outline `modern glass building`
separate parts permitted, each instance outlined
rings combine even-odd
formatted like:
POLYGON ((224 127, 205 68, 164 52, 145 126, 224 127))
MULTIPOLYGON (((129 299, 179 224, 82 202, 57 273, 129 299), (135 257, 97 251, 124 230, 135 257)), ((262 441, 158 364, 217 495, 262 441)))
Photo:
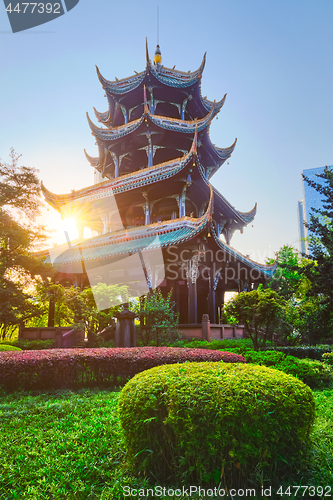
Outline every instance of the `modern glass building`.
MULTIPOLYGON (((300 251, 303 253, 309 254, 308 238, 311 234, 303 223, 310 224, 311 209, 321 209, 323 205, 322 195, 306 183, 306 181, 302 178, 303 190, 303 199, 298 202, 298 219, 299 229, 300 251)), ((320 184, 324 183, 323 179, 317 177, 317 174, 323 174, 325 167, 319 167, 317 168, 303 170, 303 175, 311 180, 320 184)), ((332 166, 327 167, 332 169, 332 166)))

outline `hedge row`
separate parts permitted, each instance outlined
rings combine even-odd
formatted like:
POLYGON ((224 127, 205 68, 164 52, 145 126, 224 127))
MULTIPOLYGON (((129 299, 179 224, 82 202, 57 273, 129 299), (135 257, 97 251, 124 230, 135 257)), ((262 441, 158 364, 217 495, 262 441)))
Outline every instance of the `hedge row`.
POLYGON ((21 351, 21 349, 17 347, 10 345, 4 344, 0 344, 0 351, 21 351))
POLYGON ((193 341, 187 345, 191 347, 196 347, 204 349, 217 349, 221 348, 227 351, 242 355, 248 363, 252 363, 262 365, 276 369, 298 378, 311 387, 315 388, 330 384, 333 380, 333 371, 328 365, 331 358, 326 356, 322 358, 322 353, 329 351, 330 347, 325 345, 314 347, 307 346, 301 347, 294 347, 278 348, 262 351, 256 351, 249 346, 248 340, 238 339, 236 340, 233 339, 229 340, 215 340, 210 342, 204 341, 193 341), (306 353, 312 354, 316 360, 307 359, 302 359, 306 353), (287 355, 290 352, 296 355, 287 355), (317 357, 322 360, 317 362, 317 357), (325 364, 321 361, 326 360, 325 364))
POLYGON ((25 340, 19 339, 21 340, 17 339, 16 340, 8 341, 9 340, 4 341, 0 341, 0 346, 4 344, 12 346, 17 347, 23 350, 32 350, 49 349, 55 343, 54 339, 42 340, 31 340, 23 339, 25 340))
POLYGON ((243 355, 248 363, 252 363, 269 367, 282 371, 287 374, 297 377, 312 388, 317 388, 331 383, 333 379, 333 373, 329 366, 325 365, 323 362, 306 359, 298 359, 293 356, 288 356, 283 353, 275 351, 261 351, 247 350, 243 355))
POLYGON ((88 349, 58 349, 34 351, 10 352, 3 352, 0 356, 0 387, 8 391, 16 390, 21 388, 26 390, 72 388, 116 383, 118 378, 125 380, 140 372, 159 365, 176 363, 209 361, 214 362, 223 361, 229 363, 247 363, 242 356, 236 354, 218 351, 210 351, 202 349, 190 349, 166 347, 139 347, 137 348, 122 348, 110 349, 106 348, 88 349))
POLYGON ((293 356, 297 358, 302 359, 306 358, 316 360, 322 360, 322 354, 333 352, 333 345, 319 345, 317 346, 296 346, 274 347, 275 348, 269 347, 265 350, 272 350, 283 353, 287 355, 293 356))

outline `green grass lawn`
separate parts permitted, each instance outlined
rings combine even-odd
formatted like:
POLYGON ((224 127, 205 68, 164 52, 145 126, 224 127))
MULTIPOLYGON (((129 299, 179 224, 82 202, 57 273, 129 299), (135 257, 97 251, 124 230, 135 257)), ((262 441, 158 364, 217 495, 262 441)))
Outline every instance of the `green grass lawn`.
MULTIPOLYGON (((132 476, 126 464, 117 414, 117 405, 119 392, 104 390, 82 390, 77 392, 63 391, 33 394, 17 393, 0 397, 0 499, 68 499, 78 500, 97 499, 108 500, 125 498, 122 492, 122 487, 127 484, 134 488, 148 487, 144 479, 138 479, 132 476)), ((316 424, 311 437, 311 444, 307 464, 298 476, 284 478, 284 486, 293 485, 333 485, 333 388, 314 392, 316 400, 317 412, 316 424)), ((283 495, 275 498, 294 498, 293 496, 283 495)), ((300 493, 296 498, 311 498, 300 493)), ((333 487, 329 494, 326 498, 333 498, 333 487)))

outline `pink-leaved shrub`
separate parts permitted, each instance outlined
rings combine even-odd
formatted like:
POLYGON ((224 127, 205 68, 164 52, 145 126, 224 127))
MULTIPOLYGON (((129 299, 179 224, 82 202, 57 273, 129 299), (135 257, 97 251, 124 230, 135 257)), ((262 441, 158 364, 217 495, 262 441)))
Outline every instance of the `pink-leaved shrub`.
POLYGON ((223 361, 229 363, 246 363, 245 357, 237 354, 204 349, 165 347, 137 347, 133 348, 64 349, 59 349, 13 352, 3 352, 0 356, 0 387, 8 391, 19 389, 31 390, 42 389, 76 388, 86 386, 114 384, 120 379, 124 381, 143 371, 160 365, 189 362, 214 362, 223 361))

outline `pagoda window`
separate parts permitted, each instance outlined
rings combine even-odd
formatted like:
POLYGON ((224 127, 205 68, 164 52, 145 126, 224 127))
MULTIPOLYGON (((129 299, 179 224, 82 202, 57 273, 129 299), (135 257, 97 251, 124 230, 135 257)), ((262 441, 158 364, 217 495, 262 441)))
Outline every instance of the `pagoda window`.
POLYGON ((178 149, 169 148, 163 147, 159 147, 161 148, 156 148, 154 158, 154 164, 157 165, 164 162, 177 158, 181 157, 182 155, 178 149))
POLYGON ((141 169, 147 167, 147 153, 146 148, 148 147, 144 147, 137 150, 126 155, 123 159, 121 165, 121 175, 124 175, 126 173, 133 172, 141 169))
POLYGON ((155 113, 156 115, 165 116, 170 118, 174 118, 179 119, 180 117, 180 105, 179 105, 175 103, 171 103, 164 101, 155 101, 155 113))
POLYGON ((141 226, 145 224, 145 215, 144 208, 142 205, 136 206, 138 205, 132 205, 128 210, 126 214, 126 228, 141 226))

